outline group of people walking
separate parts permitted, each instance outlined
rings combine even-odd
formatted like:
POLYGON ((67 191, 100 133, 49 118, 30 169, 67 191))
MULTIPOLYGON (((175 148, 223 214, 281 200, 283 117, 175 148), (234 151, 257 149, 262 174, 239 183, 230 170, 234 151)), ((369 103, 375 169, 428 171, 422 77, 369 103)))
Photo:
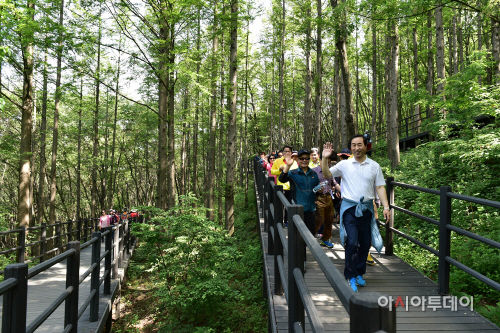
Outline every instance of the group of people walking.
MULTIPOLYGON (((368 252, 372 245, 379 253, 384 245, 377 224, 377 201, 382 202, 384 219, 388 222, 390 217, 384 178, 379 164, 366 155, 369 144, 369 136, 358 134, 349 139, 349 149, 343 149, 339 154, 335 154, 330 143, 326 143, 321 152, 316 148, 294 151, 291 146, 285 145, 282 150, 268 155, 261 153, 260 160, 263 166, 275 180, 275 184, 283 186, 283 191, 286 198, 304 207, 304 221, 310 232, 321 239, 320 245, 331 248, 332 226, 336 218, 339 222, 341 244, 345 247, 345 262, 344 275, 352 289, 357 292, 357 286, 365 286, 366 282, 363 277, 366 271, 366 264, 375 264, 368 252), (341 159, 338 163, 337 156, 341 159)), ((287 227, 289 222, 285 209, 284 223, 287 227)))
MULTIPOLYGON (((116 224, 117 224, 121 221, 128 220, 129 218, 138 217, 138 211, 133 210, 129 213, 127 208, 123 208, 123 212, 120 214, 117 210, 110 209, 107 215, 105 210, 101 210, 101 215, 99 221, 99 231, 103 232, 110 228, 112 232, 112 241, 114 238, 114 232, 111 228, 116 224)), ((101 241, 104 242, 104 238, 102 238, 101 241)))

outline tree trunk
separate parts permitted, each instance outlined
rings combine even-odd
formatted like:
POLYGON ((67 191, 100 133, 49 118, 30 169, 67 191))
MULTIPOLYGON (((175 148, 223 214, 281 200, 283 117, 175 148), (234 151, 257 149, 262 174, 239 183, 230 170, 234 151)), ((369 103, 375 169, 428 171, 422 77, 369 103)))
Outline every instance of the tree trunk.
POLYGON ((437 51, 436 56, 436 65, 438 81, 437 86, 437 95, 441 94, 443 100, 445 100, 444 87, 445 73, 445 60, 444 37, 444 33, 442 11, 442 6, 440 6, 435 9, 436 33, 436 47, 437 51))
MULTIPOLYGON (((175 206, 175 137, 174 129, 175 123, 175 112, 174 108, 175 104, 175 81, 173 77, 173 71, 170 72, 169 87, 168 116, 168 152, 167 159, 170 163, 167 163, 167 170, 168 174, 167 179, 167 200, 168 208, 171 208, 175 206)), ((169 67, 173 69, 175 62, 175 55, 174 51, 175 39, 175 31, 172 26, 170 30, 169 49, 169 67)))
MULTIPOLYGON (((113 134, 111 152, 111 156, 110 163, 111 165, 108 186, 108 207, 112 208, 113 204, 114 191, 113 176, 115 169, 115 159, 116 140, 117 120, 117 116, 119 97, 119 89, 120 71, 121 49, 121 37, 119 43, 119 49, 117 65, 117 73, 115 91, 114 119, 113 122, 113 134)), ((149 184, 149 179, 147 181, 149 184)))
POLYGON ((285 58, 284 52, 285 50, 285 0, 282 0, 282 20, 281 43, 280 42, 281 49, 280 65, 279 90, 279 128, 278 149, 282 146, 284 142, 283 133, 283 120, 284 114, 283 108, 284 100, 284 72, 285 64, 284 66, 285 58))
POLYGON ((377 84, 377 44, 376 29, 376 25, 374 22, 372 25, 372 42, 373 48, 372 63, 372 127, 371 132, 373 145, 377 143, 377 84))
POLYGON ((456 10, 454 9, 453 11, 451 35, 452 39, 452 54, 453 70, 453 74, 457 74, 458 72, 458 57, 457 26, 457 19, 456 10))
MULTIPOLYGON (((201 56, 200 52, 201 32, 201 10, 199 10, 198 13, 197 38, 196 46, 197 52, 197 67, 196 71, 197 75, 196 100, 195 117, 195 121, 193 125, 193 163, 197 160, 198 156, 198 116, 200 112, 200 87, 199 89, 200 79, 201 56)), ((198 168, 196 163, 193 168, 192 184, 193 188, 193 193, 196 198, 198 195, 198 168)))
MULTIPOLYGON (((417 32, 417 28, 413 26, 413 59, 414 81, 414 91, 417 92, 419 88, 418 85, 418 55, 417 32)), ((421 133, 420 132, 420 126, 421 122, 420 107, 417 103, 414 106, 414 116, 415 122, 413 126, 416 127, 413 132, 413 134, 421 133)))
MULTIPOLYGON (((344 32, 346 31, 345 23, 342 23, 342 32, 340 32, 335 44, 339 52, 341 72, 342 73, 343 89, 343 93, 345 97, 345 122, 346 134, 347 138, 351 138, 355 133, 355 128, 356 128, 354 112, 353 108, 352 87, 349 69, 347 54, 347 48, 346 43, 347 37, 344 32)), ((338 4, 338 0, 330 0, 331 5, 334 11, 338 4)), ((341 143, 344 144, 344 141, 341 143)))
POLYGON ((492 27, 491 32, 491 42, 492 54, 494 61, 493 68, 493 72, 496 78, 496 83, 500 83, 500 27, 498 21, 496 21, 492 19, 491 22, 492 27))
POLYGON ((97 58, 96 79, 96 88, 95 105, 93 125, 93 142, 92 177, 91 200, 91 218, 93 219, 97 217, 96 210, 97 186, 97 170, 98 148, 98 126, 99 118, 100 96, 100 72, 101 50, 101 19, 99 16, 98 50, 97 58))
MULTIPOLYGON (((57 191, 56 184, 57 155, 58 143, 58 131, 59 115, 61 92, 62 57, 63 45, 62 29, 63 29, 64 0, 61 0, 59 16, 59 28, 57 56, 56 82, 55 103, 54 115, 53 136, 52 150, 51 169, 50 202, 49 223, 52 224, 56 222, 55 203, 57 191)), ((99 53, 100 55, 100 48, 99 53)), ((99 71, 99 64, 98 68, 99 71)))
POLYGON ((341 132, 340 130, 341 126, 341 110, 340 106, 341 102, 340 89, 340 77, 339 72, 340 68, 339 63, 338 51, 334 51, 334 75, 333 94, 334 98, 333 107, 334 108, 333 113, 333 129, 332 129, 334 137, 333 142, 333 146, 335 150, 339 153, 342 147, 341 132))
POLYGON ((398 166, 400 161, 399 150, 398 119, 398 63, 399 55, 398 32, 398 25, 394 22, 391 23, 390 36, 391 47, 389 77, 390 81, 389 104, 389 109, 387 113, 388 121, 388 156, 391 161, 391 167, 394 168, 398 166))
MULTIPOLYGON (((245 53, 245 93, 244 116, 244 148, 245 156, 243 157, 244 163, 248 163, 248 150, 249 150, 247 138, 247 128, 248 118, 247 111, 248 101, 248 68, 249 46, 249 21, 247 18, 246 46, 245 53)), ((248 187, 249 183, 248 178, 248 169, 246 169, 245 176, 245 207, 249 206, 248 205, 248 187)), ((249 18, 250 16, 250 8, 249 6, 247 12, 249 18)))
MULTIPOLYGON (((28 28, 21 41, 23 51, 23 85, 22 104, 20 152, 19 169, 19 186, 18 195, 17 218, 17 222, 19 226, 29 227, 29 216, 32 203, 30 201, 30 173, 31 167, 30 163, 31 151, 32 117, 33 107, 33 47, 34 31, 28 28)), ((35 2, 32 0, 27 0, 27 12, 29 20, 34 22, 35 2)))
POLYGON ((187 129, 186 118, 188 113, 189 103, 189 91, 187 86, 184 91, 184 111, 185 115, 183 117, 182 127, 181 150, 181 160, 180 185, 179 187, 180 191, 179 195, 185 195, 187 191, 186 190, 186 177, 187 173, 186 172, 187 160, 186 147, 187 133, 188 133, 187 129))
POLYGON ((214 20, 212 54, 212 76, 211 81, 212 97, 211 102, 210 125, 210 134, 208 152, 208 166, 206 184, 207 206, 207 217, 210 221, 214 221, 214 200, 215 202, 214 193, 215 158, 216 130, 216 121, 217 99, 217 63, 218 41, 218 34, 217 1, 215 1, 214 8, 214 20))
MULTIPOLYGON (((434 95, 433 94, 434 76, 434 62, 433 47, 432 24, 432 12, 428 10, 427 25, 428 36, 427 49, 427 75, 426 88, 430 96, 434 95)), ((433 109, 427 106, 427 117, 432 119, 433 115, 433 109)))
MULTIPOLYGON (((162 45, 159 49, 160 56, 159 63, 159 80, 158 115, 159 119, 158 128, 159 133, 158 142, 158 165, 157 194, 156 207, 163 209, 167 209, 167 190, 166 186, 167 178, 167 119, 168 117, 167 112, 169 100, 169 69, 168 65, 170 48, 169 50, 170 26, 165 18, 161 23, 160 30, 160 34, 162 41, 162 45)), ((166 11, 168 9, 162 8, 166 11)))
POLYGON ((40 160, 39 181, 37 207, 36 224, 40 226, 43 222, 44 211, 45 201, 45 183, 47 162, 46 159, 46 130, 47 121, 46 117, 47 111, 47 99, 48 77, 47 66, 48 56, 45 52, 45 59, 43 73, 43 82, 42 103, 41 126, 40 131, 41 135, 40 140, 40 160))
POLYGON ((319 21, 317 27, 316 52, 317 52, 316 73, 316 95, 315 104, 316 110, 315 123, 315 127, 314 131, 315 135, 314 146, 320 148, 321 140, 321 119, 322 97, 322 32, 322 22, 321 24, 322 15, 321 0, 317 0, 317 17, 319 21))
POLYGON ((76 219, 79 220, 82 218, 81 215, 81 145, 82 119, 83 97, 83 74, 80 78, 80 104, 78 110, 78 140, 77 155, 76 188, 77 192, 76 215, 76 219))
POLYGON ((312 97, 311 86, 312 81, 311 66, 311 45, 312 41, 311 32, 311 4, 309 0, 305 2, 306 10, 306 30, 305 63, 306 68, 305 77, 305 91, 304 112, 303 110, 304 118, 304 148, 309 149, 312 147, 311 114, 311 101, 312 97))
POLYGON ((229 95, 231 99, 229 107, 230 113, 230 118, 228 122, 228 144, 226 160, 226 182, 225 205, 225 226, 228 233, 231 236, 234 232, 234 179, 236 155, 235 145, 236 143, 236 121, 237 87, 237 39, 238 17, 238 0, 231 0, 231 43, 230 47, 229 78, 230 88, 229 95))
MULTIPOLYGON (((340 97, 340 128, 341 148, 349 148, 348 145, 348 138, 347 122, 346 120, 348 111, 347 111, 345 91, 344 86, 345 88, 344 81, 343 83, 344 78, 341 73, 339 83, 340 83, 339 87, 340 97)), ((342 61, 340 58, 340 62, 342 61)), ((341 65, 341 63, 338 64, 341 65)))
MULTIPOLYGON (((478 13, 477 16, 477 25, 478 43, 478 51, 482 51, 482 33, 483 35, 482 28, 482 13, 478 13)), ((478 75, 478 84, 481 85, 482 85, 482 76, 480 75, 478 75)))

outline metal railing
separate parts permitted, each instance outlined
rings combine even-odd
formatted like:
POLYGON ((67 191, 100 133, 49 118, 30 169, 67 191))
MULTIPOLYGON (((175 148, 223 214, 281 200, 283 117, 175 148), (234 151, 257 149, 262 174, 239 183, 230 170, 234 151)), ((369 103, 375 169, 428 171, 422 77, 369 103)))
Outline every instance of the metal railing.
MULTIPOLYGON (((16 263, 29 263, 39 259, 40 263, 45 261, 49 255, 53 253, 57 255, 73 240, 77 240, 81 242, 85 242, 91 238, 93 232, 98 230, 99 218, 89 218, 75 221, 70 220, 49 225, 43 223, 43 225, 26 228, 23 226, 13 230, 5 231, 0 232, 0 236, 9 237, 17 237, 16 246, 11 248, 0 251, 0 255, 7 255, 16 251, 16 263), (40 233, 34 236, 39 240, 26 244, 26 237, 27 233, 32 235, 36 232, 40 233), (40 252, 39 254, 28 259, 25 257, 28 250, 40 252), (46 236, 49 228, 53 228, 53 236, 49 237, 46 236), (48 247, 49 243, 51 246, 50 250, 48 247), (35 249, 36 245, 40 248, 35 249)), ((142 215, 130 219, 140 222, 144 220, 144 216, 142 215)), ((0 275, 4 273, 4 271, 0 271, 0 275)))
MULTIPOLYGON (((421 131, 421 123, 425 120, 430 118, 426 110, 419 112, 419 114, 410 116, 399 120, 398 125, 398 131, 399 139, 403 139, 420 133, 421 131)), ((377 134, 377 139, 383 138, 387 138, 387 130, 386 125, 385 127, 381 127, 377 134)))
POLYGON ((449 294, 450 270, 450 264, 451 264, 496 290, 500 290, 500 283, 491 279, 454 259, 451 256, 451 231, 471 239, 479 241, 495 248, 500 249, 500 243, 452 225, 452 211, 451 200, 456 199, 481 205, 496 208, 500 208, 500 202, 493 201, 470 196, 453 193, 451 186, 443 186, 438 190, 431 189, 402 183, 394 181, 394 177, 388 177, 386 181, 388 197, 391 210, 391 218, 388 225, 379 223, 386 228, 385 246, 387 255, 393 255, 393 241, 394 233, 403 237, 438 256, 438 279, 439 293, 443 295, 449 294), (440 196, 440 212, 438 220, 416 213, 395 205, 394 187, 399 187, 432 194, 440 196), (433 224, 439 227, 439 248, 435 249, 424 243, 394 228, 394 211, 396 210, 405 214, 433 224))
MULTIPOLYGON (((322 270, 350 317, 350 331, 358 333, 367 332, 396 332, 396 311, 389 311, 390 304, 384 307, 380 306, 378 300, 383 294, 374 292, 354 293, 341 272, 339 271, 320 246, 303 221, 304 215, 303 206, 291 204, 282 193, 282 186, 275 185, 272 178, 268 178, 267 171, 258 162, 254 160, 254 171, 256 188, 259 197, 261 210, 258 214, 264 218, 264 232, 268 232, 268 246, 267 253, 274 256, 274 266, 275 278, 274 293, 280 295, 284 293, 288 306, 288 332, 304 332, 305 318, 306 312, 313 332, 325 332, 324 328, 304 279, 305 246, 307 246, 322 270), (288 240, 282 227, 284 208, 288 211, 288 240), (285 272, 285 256, 288 257, 288 268, 285 272)), ((269 329, 272 333, 276 326, 270 321, 269 329)), ((270 295, 269 291, 264 291, 265 296, 270 295)))
POLYGON ((118 275, 118 268, 123 266, 123 259, 130 253, 131 239, 129 221, 137 222, 138 218, 131 218, 114 225, 104 232, 94 232, 88 242, 82 244, 78 241, 69 241, 66 251, 29 269, 27 263, 18 263, 5 266, 4 280, 0 285, 0 295, 3 295, 2 333, 32 333, 56 310, 61 303, 65 301, 64 332, 76 333, 79 319, 90 304, 90 322, 98 321, 99 305, 99 293, 100 287, 104 282, 103 295, 111 295, 111 278, 116 279, 118 275), (40 273, 67 259, 66 276, 66 289, 34 320, 27 326, 26 317, 28 294, 28 280, 40 273), (90 294, 80 308, 78 308, 79 285, 90 275, 91 277, 90 294), (80 255, 81 251, 92 245, 91 264, 88 270, 80 276, 80 255), (101 237, 105 237, 105 251, 101 256, 101 237), (104 274, 100 276, 101 263, 104 258, 104 274), (111 239, 114 231, 114 243, 111 239))

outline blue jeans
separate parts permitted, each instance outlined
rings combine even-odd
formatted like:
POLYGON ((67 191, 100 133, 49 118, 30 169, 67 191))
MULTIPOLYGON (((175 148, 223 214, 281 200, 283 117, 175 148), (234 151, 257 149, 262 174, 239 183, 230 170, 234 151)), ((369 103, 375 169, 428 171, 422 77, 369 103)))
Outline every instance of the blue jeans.
POLYGON ((348 279, 362 275, 364 275, 366 271, 366 259, 370 248, 371 240, 371 224, 372 214, 369 210, 365 210, 362 217, 355 217, 355 211, 356 207, 354 206, 344 211, 343 220, 347 237, 345 248, 345 263, 344 276, 348 279))

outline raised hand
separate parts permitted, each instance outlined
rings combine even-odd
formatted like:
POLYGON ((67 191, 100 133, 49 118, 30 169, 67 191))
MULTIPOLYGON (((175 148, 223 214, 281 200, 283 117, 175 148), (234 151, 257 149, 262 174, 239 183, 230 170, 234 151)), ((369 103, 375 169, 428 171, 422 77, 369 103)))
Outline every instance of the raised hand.
POLYGON ((285 162, 287 166, 291 167, 293 165, 294 161, 295 160, 291 157, 291 153, 290 155, 285 157, 285 162))
POLYGON ((331 156, 331 155, 333 151, 333 147, 332 143, 328 142, 324 144, 322 153, 322 157, 326 159, 331 156))

